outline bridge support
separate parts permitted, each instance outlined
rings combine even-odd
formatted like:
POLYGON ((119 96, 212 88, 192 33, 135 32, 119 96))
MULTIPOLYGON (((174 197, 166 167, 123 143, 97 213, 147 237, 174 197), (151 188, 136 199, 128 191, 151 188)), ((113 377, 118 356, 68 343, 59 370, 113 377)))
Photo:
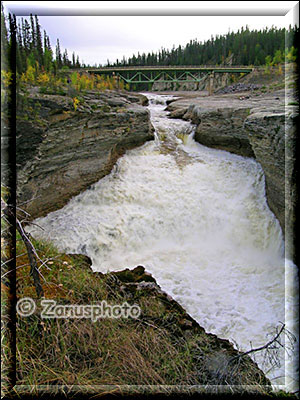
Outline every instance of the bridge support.
POLYGON ((214 72, 212 72, 209 76, 209 80, 208 91, 209 95, 212 95, 213 94, 214 80, 214 72))
POLYGON ((230 74, 226 73, 223 73, 222 76, 221 81, 221 85, 222 87, 227 85, 228 83, 228 75, 230 74))

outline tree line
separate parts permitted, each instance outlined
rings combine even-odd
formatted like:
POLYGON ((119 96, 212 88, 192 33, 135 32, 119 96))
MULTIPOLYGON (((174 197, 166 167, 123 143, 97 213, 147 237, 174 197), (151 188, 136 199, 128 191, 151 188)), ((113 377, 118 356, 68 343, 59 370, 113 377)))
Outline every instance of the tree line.
MULTIPOLYGON (((112 63, 107 59, 107 66, 137 66, 182 65, 270 65, 279 64, 285 61, 297 61, 296 37, 299 33, 299 28, 290 26, 288 29, 271 27, 260 30, 250 30, 247 25, 236 32, 229 32, 224 35, 217 35, 204 42, 195 39, 183 46, 174 47, 170 50, 162 48, 156 52, 138 54, 128 58, 124 57, 112 63)), ((29 21, 24 17, 17 23, 15 16, 10 14, 5 18, 2 4, 1 6, 1 54, 10 56, 13 30, 16 36, 16 72, 20 75, 32 70, 56 74, 59 69, 83 68, 91 66, 80 62, 79 57, 73 52, 70 60, 66 49, 62 52, 58 38, 56 42, 55 55, 52 49, 49 37, 45 30, 42 30, 37 16, 30 15, 29 21), (5 23, 8 22, 8 29, 5 23)), ((2 59, 1 70, 7 70, 7 60, 5 55, 2 59)))
POLYGON ((127 85, 113 77, 88 74, 84 70, 79 72, 71 69, 77 69, 89 67, 80 61, 73 51, 71 60, 70 60, 66 49, 62 52, 59 39, 56 42, 55 52, 53 51, 50 43, 50 39, 45 30, 42 30, 37 16, 30 15, 29 19, 23 18, 17 21, 16 16, 11 14, 5 17, 2 3, 1 6, 1 56, 1 100, 2 104, 8 105, 15 85, 17 100, 17 104, 23 104, 23 118, 34 118, 35 114, 28 111, 24 104, 27 103, 26 96, 26 92, 28 85, 39 86, 39 93, 66 95, 73 97, 73 104, 75 112, 81 99, 78 98, 80 92, 96 89, 102 91, 116 89, 129 89, 127 85), (22 101, 21 101, 20 90, 24 96, 22 101), (65 68, 67 73, 61 73, 65 68))
POLYGON ((54 55, 50 42, 50 38, 44 29, 43 32, 37 16, 30 15, 29 19, 23 18, 17 22, 15 15, 9 14, 8 17, 5 17, 2 3, 1 6, 1 52, 3 56, 1 70, 8 70, 8 61, 12 54, 11 54, 13 43, 13 35, 15 35, 15 54, 16 72, 20 75, 26 72, 30 67, 45 72, 55 73, 62 68, 78 68, 85 67, 80 61, 78 56, 73 52, 70 60, 67 50, 62 51, 60 45, 59 39, 57 39, 56 46, 54 55))
POLYGON ((217 35, 204 42, 196 40, 192 40, 184 46, 174 47, 170 50, 162 48, 157 52, 145 53, 134 55, 127 59, 118 60, 114 63, 107 62, 107 66, 136 66, 183 65, 253 65, 258 66, 274 62, 278 64, 285 61, 285 57, 290 61, 296 61, 297 53, 295 46, 296 41, 295 37, 299 32, 299 28, 290 26, 289 29, 272 27, 259 30, 250 30, 247 25, 236 32, 229 32, 225 35, 217 35))

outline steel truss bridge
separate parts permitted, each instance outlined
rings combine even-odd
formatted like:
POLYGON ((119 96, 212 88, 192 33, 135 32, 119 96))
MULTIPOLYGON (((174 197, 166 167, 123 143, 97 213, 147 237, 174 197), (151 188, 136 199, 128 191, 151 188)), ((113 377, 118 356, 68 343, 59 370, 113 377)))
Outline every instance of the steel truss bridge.
POLYGON ((93 74, 99 74, 109 76, 114 76, 128 84, 152 84, 156 82, 172 82, 176 83, 193 82, 200 82, 209 77, 209 89, 213 87, 215 74, 246 74, 252 72, 253 68, 252 67, 238 66, 134 66, 128 67, 108 67, 89 69, 86 72, 93 74))

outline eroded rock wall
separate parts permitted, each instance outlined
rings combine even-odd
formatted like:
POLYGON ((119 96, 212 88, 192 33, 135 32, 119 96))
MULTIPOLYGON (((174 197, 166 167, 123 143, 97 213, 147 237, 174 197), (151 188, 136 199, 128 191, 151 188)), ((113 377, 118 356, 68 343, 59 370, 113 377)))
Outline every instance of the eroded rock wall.
MULTIPOLYGON (((170 113, 170 118, 181 118, 189 120, 196 125, 195 140, 206 146, 231 152, 241 156, 254 157, 261 165, 265 173, 266 191, 267 200, 270 208, 277 218, 284 233, 290 240, 293 236, 295 227, 296 187, 294 176, 295 155, 293 151, 296 130, 297 106, 285 106, 285 90, 272 93, 262 96, 240 94, 233 96, 228 95, 205 97, 194 99, 183 99, 170 103, 167 109, 170 113)), ((293 259, 292 252, 293 243, 286 248, 287 256, 293 259)))
POLYGON ((248 116, 243 124, 256 159, 261 165, 264 171, 266 186, 266 193, 268 200, 269 207, 274 213, 279 221, 284 232, 285 226, 285 112, 275 112, 263 110, 255 110, 255 112, 248 116))
POLYGON ((109 173, 120 155, 127 150, 140 145, 154 138, 148 110, 140 104, 146 100, 143 96, 108 93, 99 94, 90 92, 79 104, 78 108, 74 111, 73 100, 65 96, 31 95, 28 100, 36 111, 38 102, 38 117, 31 121, 22 121, 17 127, 17 185, 18 203, 34 218, 45 215, 50 212, 60 208, 66 204, 70 198, 78 194, 109 173))
POLYGON ((297 113, 295 107, 289 105, 284 111, 274 110, 254 109, 252 114, 248 116, 244 123, 244 127, 248 133, 249 140, 257 160, 261 165, 264 171, 266 180, 266 194, 269 206, 277 218, 287 239, 286 244, 286 256, 290 259, 294 259, 295 246, 294 242, 295 224, 295 218, 297 185, 295 173, 296 164, 295 143, 296 139, 297 113))
POLYGON ((199 114, 201 115, 199 124, 197 126, 195 134, 195 140, 204 145, 228 151, 240 155, 250 157, 254 156, 253 150, 249 142, 247 133, 243 128, 244 121, 247 117, 249 113, 249 109, 245 108, 236 109, 228 108, 226 109, 218 109, 213 111, 209 110, 203 111, 199 114))

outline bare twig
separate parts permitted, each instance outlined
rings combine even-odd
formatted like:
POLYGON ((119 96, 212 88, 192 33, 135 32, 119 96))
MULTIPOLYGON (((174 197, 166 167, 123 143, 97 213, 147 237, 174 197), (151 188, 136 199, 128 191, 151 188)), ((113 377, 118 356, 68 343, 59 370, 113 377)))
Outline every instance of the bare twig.
POLYGON ((22 238, 26 247, 30 263, 31 269, 30 273, 33 278, 36 290, 38 297, 44 296, 43 288, 42 287, 40 281, 39 273, 35 256, 39 258, 33 245, 26 234, 19 220, 17 218, 17 223, 16 227, 22 238))
POLYGON ((21 203, 18 204, 21 205, 21 206, 29 203, 33 201, 34 200, 35 200, 41 196, 39 195, 34 195, 33 197, 28 200, 25 201, 21 203))
POLYGON ((231 382, 232 377, 237 375, 239 372, 239 368, 242 363, 244 355, 245 356, 251 355, 251 357, 256 363, 255 354, 263 354, 262 369, 265 376, 275 368, 280 367, 282 360, 280 354, 282 348, 290 357, 292 351, 293 351, 296 338, 291 332, 286 329, 285 325, 280 321, 278 322, 283 326, 277 327, 272 339, 268 341, 265 345, 255 348, 253 348, 251 343, 251 349, 243 353, 241 352, 236 356, 232 357, 228 360, 226 360, 221 363, 216 371, 216 381, 221 385, 225 380, 231 382), (281 337, 284 333, 285 337, 285 343, 281 343, 281 337))
POLYGON ((278 339, 284 330, 285 328, 285 324, 283 324, 280 330, 275 337, 268 342, 264 345, 257 348, 254 348, 248 351, 241 353, 236 356, 232 357, 231 360, 232 361, 239 358, 243 357, 250 354, 251 353, 261 351, 265 349, 269 349, 271 345, 275 342, 283 347, 281 343, 277 341, 279 340, 278 339))
POLYGON ((44 296, 43 289, 40 282, 39 271, 37 265, 36 257, 40 259, 33 245, 29 239, 28 236, 24 230, 22 224, 14 214, 14 213, 6 203, 1 198, 1 209, 3 217, 11 217, 16 218, 16 228, 20 235, 26 247, 27 252, 31 268, 30 275, 33 277, 34 283, 38 297, 44 296))
POLYGON ((35 223, 34 224, 31 220, 30 222, 30 225, 36 226, 37 227, 44 231, 45 229, 39 225, 35 223))
POLYGON ((30 216, 30 214, 21 208, 17 206, 16 205, 16 209, 24 213, 25 215, 30 216))
MULTIPOLYGON (((31 264, 24 264, 22 265, 21 265, 15 268, 16 270, 29 265, 31 264)), ((12 271, 7 271, 7 272, 2 275, 1 274, 1 279, 11 272, 12 271)))

